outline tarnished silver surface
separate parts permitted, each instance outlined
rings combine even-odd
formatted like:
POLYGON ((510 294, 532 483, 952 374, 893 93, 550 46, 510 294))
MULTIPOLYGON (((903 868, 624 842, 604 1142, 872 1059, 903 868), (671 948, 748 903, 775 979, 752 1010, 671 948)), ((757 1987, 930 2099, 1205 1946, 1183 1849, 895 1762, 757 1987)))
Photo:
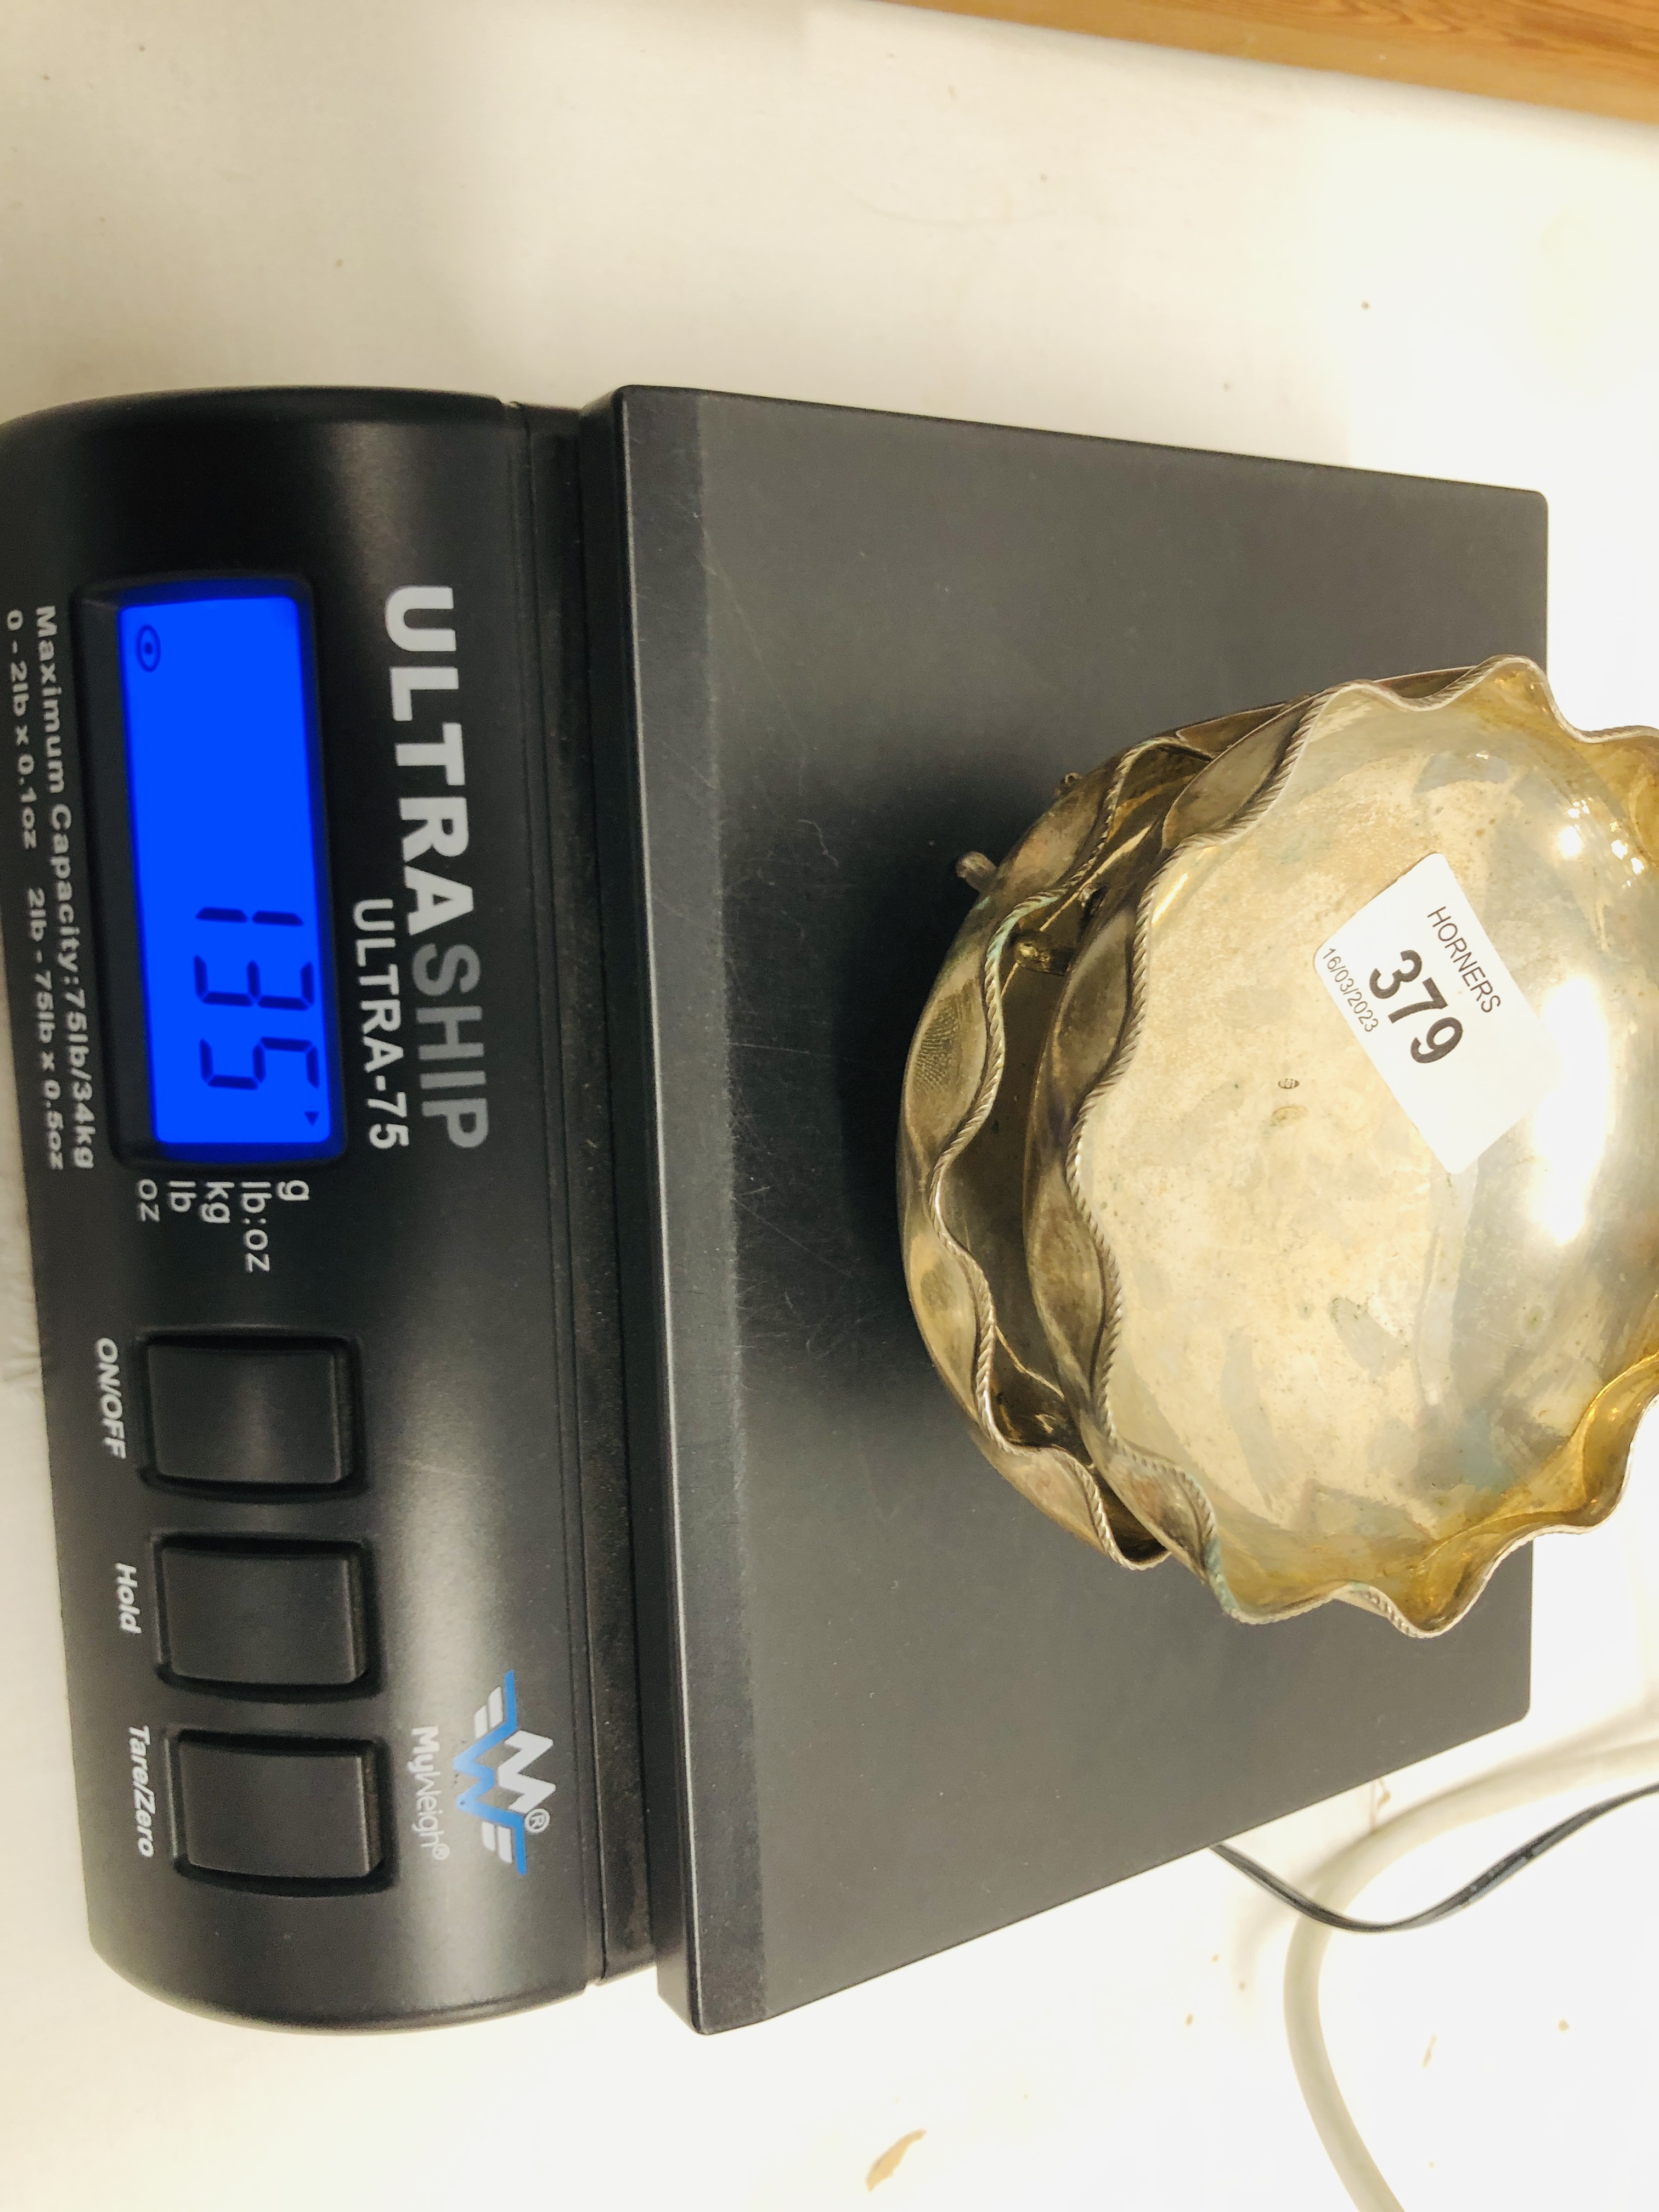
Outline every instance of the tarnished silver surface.
POLYGON ((1361 684, 1162 737, 1067 785, 986 885, 949 955, 914 1040, 905 1085, 899 1172, 907 1271, 921 1332, 990 1462, 1048 1513, 1126 1565, 1180 1556, 1241 1620, 1272 1620, 1337 1597, 1373 1607, 1410 1633, 1435 1634, 1461 1617, 1505 1551, 1545 1529, 1590 1527, 1616 1503, 1635 1426, 1659 1372, 1659 734, 1573 731, 1531 663, 1504 659, 1475 670, 1361 684), (1333 930, 1431 853, 1444 854, 1525 995, 1566 1054, 1567 1079, 1459 1175, 1447 1174, 1356 1042, 1313 971, 1313 954, 1333 930))

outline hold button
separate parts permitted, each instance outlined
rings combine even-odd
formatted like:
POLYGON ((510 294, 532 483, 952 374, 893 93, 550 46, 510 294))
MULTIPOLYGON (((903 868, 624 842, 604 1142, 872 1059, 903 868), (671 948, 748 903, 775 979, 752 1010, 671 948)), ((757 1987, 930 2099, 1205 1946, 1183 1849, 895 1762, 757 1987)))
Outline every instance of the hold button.
POLYGON ((344 1881, 365 1879, 374 1872, 381 1858, 371 1746, 356 1742, 287 1742, 187 1735, 177 1746, 177 1775, 185 1864, 205 1872, 272 1881, 344 1881))
POLYGON ((163 1545, 159 1556, 166 1664, 175 1677, 205 1682, 288 1688, 341 1688, 357 1681, 367 1667, 362 1580, 359 1558, 350 1548, 311 1544, 213 1544, 174 1540, 163 1545))

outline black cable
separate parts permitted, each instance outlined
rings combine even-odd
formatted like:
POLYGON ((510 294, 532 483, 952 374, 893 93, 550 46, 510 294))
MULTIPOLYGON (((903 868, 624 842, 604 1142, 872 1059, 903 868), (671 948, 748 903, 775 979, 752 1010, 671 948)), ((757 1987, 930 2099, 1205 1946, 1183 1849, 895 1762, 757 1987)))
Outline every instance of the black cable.
POLYGON ((1231 1845, 1222 1844, 1211 1847, 1218 1856, 1282 1902, 1304 1916, 1339 1931, 1366 1935, 1402 1932, 1435 1925, 1485 1897, 1560 1844, 1607 1814, 1645 1798, 1659 1796, 1659 1781, 1599 1802, 1559 1822, 1501 1858, 1452 1895, 1419 1912, 1397 1920, 1379 1922, 1353 1918, 1322 1905, 1231 1845))

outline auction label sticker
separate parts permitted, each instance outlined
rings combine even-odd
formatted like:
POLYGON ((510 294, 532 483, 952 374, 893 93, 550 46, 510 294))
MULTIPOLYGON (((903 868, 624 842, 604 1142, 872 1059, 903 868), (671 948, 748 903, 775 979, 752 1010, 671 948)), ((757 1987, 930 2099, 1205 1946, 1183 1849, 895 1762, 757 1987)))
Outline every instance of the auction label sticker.
POLYGON ((1563 1054, 1514 981, 1443 855, 1431 854, 1361 908, 1319 949, 1313 963, 1352 1032, 1446 1171, 1458 1174, 1563 1082, 1568 1071, 1563 1054))

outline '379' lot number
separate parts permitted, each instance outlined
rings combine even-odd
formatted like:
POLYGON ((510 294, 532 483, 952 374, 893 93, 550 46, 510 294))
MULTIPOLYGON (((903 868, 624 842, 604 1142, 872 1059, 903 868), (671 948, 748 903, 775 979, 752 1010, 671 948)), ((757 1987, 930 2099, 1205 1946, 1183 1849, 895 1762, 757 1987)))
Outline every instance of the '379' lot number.
POLYGON ((1389 1002, 1407 987, 1415 986, 1427 994, 1388 1012, 1389 1024, 1398 1024, 1425 1014, 1441 1016, 1431 1021, 1425 1033, 1410 1040, 1411 1058, 1420 1064, 1428 1065, 1444 1060, 1456 1047, 1464 1035, 1461 1022, 1445 1011, 1448 1003, 1434 979, 1424 975, 1422 957, 1413 949, 1405 949, 1398 955, 1401 963, 1386 981, 1381 969, 1373 969, 1369 978, 1369 988, 1374 999, 1389 1002))

